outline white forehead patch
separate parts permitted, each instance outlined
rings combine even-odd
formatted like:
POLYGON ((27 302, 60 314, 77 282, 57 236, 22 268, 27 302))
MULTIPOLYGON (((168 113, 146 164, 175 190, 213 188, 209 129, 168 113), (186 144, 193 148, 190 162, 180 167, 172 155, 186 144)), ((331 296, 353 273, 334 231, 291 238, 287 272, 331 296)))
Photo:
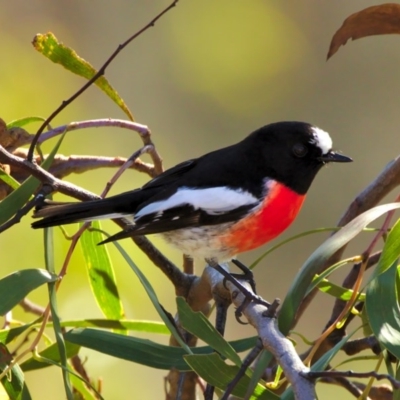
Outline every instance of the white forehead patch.
POLYGON ((332 148, 332 141, 329 134, 321 129, 313 126, 312 130, 313 138, 311 139, 311 143, 316 145, 317 146, 321 149, 323 155, 327 154, 332 148))

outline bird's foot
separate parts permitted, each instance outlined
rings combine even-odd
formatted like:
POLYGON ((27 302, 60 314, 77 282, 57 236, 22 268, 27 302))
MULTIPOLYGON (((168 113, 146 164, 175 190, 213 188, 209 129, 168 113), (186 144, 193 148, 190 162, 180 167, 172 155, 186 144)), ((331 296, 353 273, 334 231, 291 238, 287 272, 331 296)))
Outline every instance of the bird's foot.
POLYGON ((265 300, 261 297, 252 292, 247 290, 244 286, 241 285, 241 289, 239 286, 238 288, 245 298, 244 300, 239 307, 236 308, 235 313, 235 317, 237 321, 238 322, 243 325, 245 325, 248 323, 241 320, 241 316, 243 315, 243 310, 252 302, 264 306, 268 308, 271 304, 265 300))
POLYGON ((230 282, 244 295, 245 299, 241 305, 235 310, 235 316, 237 321, 241 324, 245 325, 246 323, 240 319, 242 315, 244 309, 252 302, 268 307, 270 306, 270 303, 266 301, 262 298, 256 294, 255 287, 255 283, 254 279, 253 274, 250 269, 240 262, 236 260, 232 260, 234 264, 238 266, 243 272, 243 274, 232 274, 227 271, 216 262, 213 260, 206 260, 209 265, 211 266, 224 276, 224 280, 223 282, 225 287, 226 282, 230 282), (249 283, 252 290, 248 289, 239 282, 238 279, 247 281, 249 283))
MULTIPOLYGON (((242 274, 231 273, 231 276, 238 280, 243 280, 249 283, 255 295, 257 294, 256 291, 256 285, 253 272, 244 264, 238 260, 234 259, 231 259, 232 263, 236 265, 242 272, 242 274)), ((226 282, 226 278, 224 278, 224 287, 226 282)))

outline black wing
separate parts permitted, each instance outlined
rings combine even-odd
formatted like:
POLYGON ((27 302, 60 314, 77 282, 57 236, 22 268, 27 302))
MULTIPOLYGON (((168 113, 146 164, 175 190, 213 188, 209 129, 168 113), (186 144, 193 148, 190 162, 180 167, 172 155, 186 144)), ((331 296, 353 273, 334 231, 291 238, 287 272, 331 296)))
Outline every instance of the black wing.
POLYGON ((174 186, 171 190, 171 185, 181 177, 184 173, 188 171, 196 165, 196 160, 190 160, 179 164, 161 174, 147 183, 142 188, 123 193, 103 199, 83 202, 55 202, 46 200, 36 208, 33 217, 42 219, 33 223, 32 227, 36 229, 73 223, 89 220, 104 218, 110 218, 127 215, 134 215, 139 206, 143 203, 145 203, 154 196, 165 191, 173 193, 176 190, 174 186))
POLYGON ((133 236, 140 235, 157 234, 184 228, 213 225, 237 221, 250 212, 256 206, 253 204, 244 206, 219 214, 212 215, 201 209, 195 209, 190 205, 186 205, 165 210, 166 211, 151 214, 147 214, 135 221, 135 225, 131 225, 127 229, 116 234, 101 242, 101 244, 110 242, 133 236))

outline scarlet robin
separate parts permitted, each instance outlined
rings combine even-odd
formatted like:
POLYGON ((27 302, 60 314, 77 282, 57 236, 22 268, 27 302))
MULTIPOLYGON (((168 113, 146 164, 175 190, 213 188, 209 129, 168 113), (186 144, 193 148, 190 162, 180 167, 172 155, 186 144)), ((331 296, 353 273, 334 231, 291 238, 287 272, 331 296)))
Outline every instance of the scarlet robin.
POLYGON ((298 214, 313 179, 324 164, 331 162, 348 162, 352 159, 332 150, 332 141, 328 133, 307 123, 299 122, 278 122, 260 128, 238 143, 206 154, 196 159, 189 160, 179 164, 153 179, 141 188, 103 199, 78 203, 44 203, 33 216, 44 218, 32 224, 33 228, 42 228, 97 219, 134 216, 134 223, 102 243, 137 235, 161 233, 169 243, 179 248, 183 253, 221 262, 234 258, 237 254, 259 247, 277 236, 289 226, 298 214))

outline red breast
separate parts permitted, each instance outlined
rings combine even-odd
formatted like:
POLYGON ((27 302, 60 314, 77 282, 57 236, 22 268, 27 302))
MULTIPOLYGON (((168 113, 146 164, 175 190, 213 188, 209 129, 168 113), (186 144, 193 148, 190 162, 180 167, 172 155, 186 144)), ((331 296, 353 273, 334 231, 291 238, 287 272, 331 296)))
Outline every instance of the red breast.
POLYGON ((260 246, 273 239, 285 230, 291 224, 298 214, 305 199, 305 195, 300 195, 286 186, 274 181, 268 183, 268 194, 258 209, 253 212, 232 226, 226 234, 221 237, 221 242, 224 246, 237 249, 237 253, 251 250, 260 246))

